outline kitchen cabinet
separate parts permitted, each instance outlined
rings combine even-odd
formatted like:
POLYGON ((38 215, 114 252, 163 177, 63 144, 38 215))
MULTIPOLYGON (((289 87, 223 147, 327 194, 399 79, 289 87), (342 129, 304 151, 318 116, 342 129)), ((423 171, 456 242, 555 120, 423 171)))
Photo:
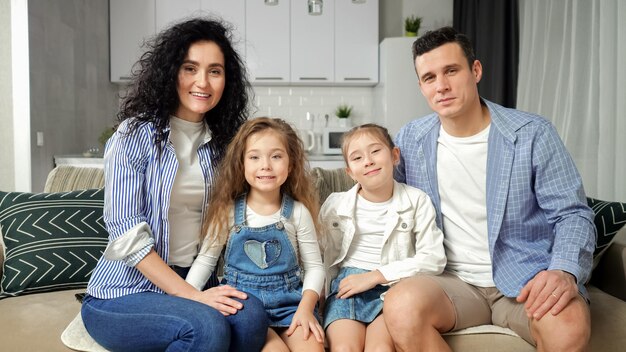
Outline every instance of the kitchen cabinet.
POLYGON ((333 1, 325 1, 322 15, 314 16, 309 15, 306 2, 299 0, 291 0, 291 38, 290 42, 291 64, 291 82, 307 84, 328 84, 334 82, 334 10, 333 1))
POLYGON ((214 16, 222 19, 229 23, 233 26, 234 42, 235 46, 240 45, 238 52, 244 57, 245 49, 243 44, 243 40, 245 33, 245 0, 156 0, 156 31, 157 33, 164 29, 174 22, 178 22, 186 18, 197 16, 214 16))
POLYGON ((196 15, 215 15, 233 24, 233 36, 235 47, 243 58, 245 58, 245 0, 135 0, 131 1, 123 0, 110 0, 110 81, 116 83, 129 82, 132 65, 137 62, 143 52, 142 43, 174 22, 196 15))
POLYGON ((245 30, 246 26, 245 19, 245 10, 246 0, 201 0, 201 8, 203 13, 216 16, 231 24, 232 25, 233 45, 243 60, 245 60, 246 53, 245 42, 245 30))
POLYGON ((155 0, 136 0, 132 1, 120 0, 109 0, 110 18, 110 78, 111 82, 124 82, 130 80, 130 74, 132 66, 139 58, 143 52, 142 43, 155 33, 155 0))
POLYGON ((354 3, 350 0, 335 0, 335 83, 345 85, 375 85, 378 81, 378 37, 379 33, 378 22, 378 0, 368 0, 363 3, 354 3))
POLYGON ((289 29, 290 1, 278 1, 278 4, 270 6, 259 0, 253 1, 247 0, 245 8, 246 16, 246 63, 250 74, 251 82, 259 84, 272 84, 276 83, 283 84, 290 82, 290 34, 289 29))
POLYGON ((158 33, 172 24, 186 18, 200 14, 201 4, 201 0, 156 0, 156 10, 155 15, 156 29, 156 33, 158 33))
POLYGON ((375 85, 378 81, 378 0, 368 0, 363 3, 354 3, 350 0, 325 0, 322 14, 318 16, 309 15, 305 0, 283 0, 274 5, 270 6, 259 0, 110 0, 110 42, 111 82, 129 81, 132 66, 143 52, 142 43, 172 23, 196 15, 215 15, 232 24, 235 49, 239 52, 249 71, 251 82, 256 85, 375 85))

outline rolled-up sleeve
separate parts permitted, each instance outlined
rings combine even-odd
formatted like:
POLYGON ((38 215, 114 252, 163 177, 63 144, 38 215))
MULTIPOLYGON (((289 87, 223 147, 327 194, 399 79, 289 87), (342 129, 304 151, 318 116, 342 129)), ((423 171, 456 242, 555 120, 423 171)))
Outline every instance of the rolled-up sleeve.
POLYGON ((107 260, 122 260, 129 266, 135 266, 149 253, 155 242, 151 231, 147 223, 142 222, 123 235, 110 242, 105 250, 104 255, 107 260))
POLYGON ((105 186, 104 219, 109 236, 110 243, 105 254, 107 259, 122 260, 129 265, 134 266, 149 253, 155 242, 154 237, 147 220, 147 197, 145 186, 147 161, 149 157, 151 135, 145 130, 140 128, 134 133, 128 133, 128 123, 122 123, 114 135, 108 140, 104 158, 105 186))

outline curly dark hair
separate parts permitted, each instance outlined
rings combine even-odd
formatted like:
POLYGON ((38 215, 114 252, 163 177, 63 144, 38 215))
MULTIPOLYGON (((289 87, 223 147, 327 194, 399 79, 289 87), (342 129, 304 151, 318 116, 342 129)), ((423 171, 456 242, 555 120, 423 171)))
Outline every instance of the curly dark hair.
POLYGON ((135 131, 140 123, 151 122, 156 128, 155 143, 160 151, 163 147, 165 129, 169 122, 169 116, 175 112, 179 105, 179 97, 177 91, 178 72, 191 45, 199 41, 211 41, 219 46, 224 56, 226 81, 222 97, 216 106, 205 114, 204 118, 212 135, 212 148, 216 154, 217 159, 221 159, 229 143, 241 125, 246 121, 248 114, 248 104, 251 92, 244 63, 232 44, 232 28, 218 19, 208 18, 193 18, 173 25, 158 34, 144 44, 146 51, 132 68, 132 81, 122 100, 120 110, 117 116, 120 122, 132 117, 129 132, 135 131))

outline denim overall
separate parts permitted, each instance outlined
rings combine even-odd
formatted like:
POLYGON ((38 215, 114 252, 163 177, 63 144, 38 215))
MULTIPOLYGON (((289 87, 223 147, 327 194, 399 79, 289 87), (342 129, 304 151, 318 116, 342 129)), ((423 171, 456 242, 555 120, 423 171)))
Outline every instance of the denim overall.
POLYGON ((258 228, 245 226, 246 195, 238 197, 235 203, 235 223, 227 244, 225 254, 224 284, 228 284, 240 290, 253 295, 261 300, 268 315, 269 325, 273 327, 288 327, 302 298, 302 288, 301 271, 294 250, 284 226, 284 222, 291 217, 294 203, 290 196, 283 194, 279 221, 273 224, 258 228))

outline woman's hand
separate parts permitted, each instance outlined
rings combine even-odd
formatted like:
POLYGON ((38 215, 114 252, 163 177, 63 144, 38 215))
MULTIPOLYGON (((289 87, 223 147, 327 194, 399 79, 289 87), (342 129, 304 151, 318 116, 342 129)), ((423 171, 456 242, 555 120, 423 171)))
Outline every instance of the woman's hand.
POLYGON ((349 275, 340 281, 337 297, 341 299, 345 299, 357 294, 364 292, 374 287, 379 284, 385 283, 387 282, 383 275, 377 269, 369 272, 349 275))
POLYGON ((195 300, 213 307, 225 316, 236 314, 239 310, 243 308, 243 304, 232 298, 237 298, 243 300, 247 299, 247 295, 243 292, 236 289, 228 285, 220 285, 200 292, 193 298, 195 300))
POLYGON ((303 340, 308 340, 311 333, 315 336, 317 342, 322 343, 324 342, 324 333, 323 329, 315 317, 312 311, 305 310, 300 305, 293 317, 291 324, 286 332, 287 336, 291 336, 296 330, 298 326, 302 327, 303 335, 303 340))

